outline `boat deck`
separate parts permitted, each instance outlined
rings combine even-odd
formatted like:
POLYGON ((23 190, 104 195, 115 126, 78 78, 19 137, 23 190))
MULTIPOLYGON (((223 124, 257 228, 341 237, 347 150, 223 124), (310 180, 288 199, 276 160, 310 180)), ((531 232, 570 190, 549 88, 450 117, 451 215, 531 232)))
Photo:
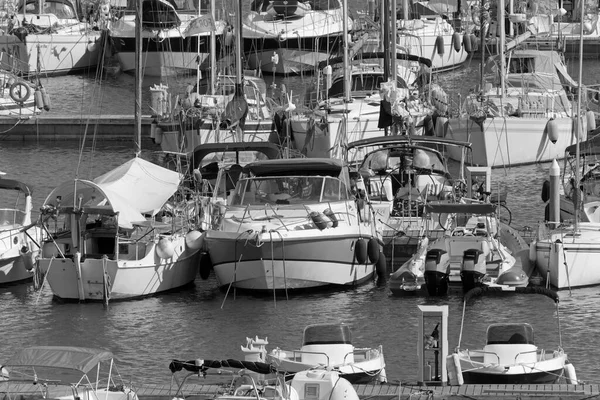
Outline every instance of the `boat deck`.
MULTIPOLYGON (((484 399, 488 400, 513 398, 526 399, 532 398, 539 399, 587 399, 600 397, 600 384, 570 385, 565 384, 495 385, 430 386, 382 384, 354 385, 361 400, 385 400, 394 398, 401 399, 421 400, 428 399, 484 399)), ((171 400, 176 391, 176 386, 168 384, 134 384, 137 394, 141 400, 171 400)), ((186 398, 205 399, 210 399, 222 392, 224 386, 220 384, 186 384, 184 392, 186 398)), ((40 397, 40 386, 28 384, 11 384, 10 400, 26 400, 40 397)), ((54 388, 50 388, 50 397, 54 397, 60 394, 55 392, 54 388)), ((4 386, 0 386, 0 398, 8 398, 2 395, 4 386)))

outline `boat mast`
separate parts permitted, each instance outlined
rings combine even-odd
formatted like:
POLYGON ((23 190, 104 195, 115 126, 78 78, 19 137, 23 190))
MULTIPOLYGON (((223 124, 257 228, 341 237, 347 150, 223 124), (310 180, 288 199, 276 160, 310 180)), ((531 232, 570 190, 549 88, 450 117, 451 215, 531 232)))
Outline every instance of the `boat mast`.
POLYGON ((578 228, 579 208, 582 198, 579 187, 580 187, 579 181, 580 161, 580 138, 582 134, 582 120, 581 116, 582 90, 583 48, 583 32, 584 30, 583 25, 585 4, 585 0, 581 0, 581 4, 579 50, 579 65, 578 88, 576 114, 576 125, 577 129, 576 136, 576 151, 575 158, 576 156, 575 179, 573 193, 575 194, 573 200, 577 202, 574 205, 574 232, 576 232, 578 228))
POLYGON ((141 152, 141 112, 142 90, 142 33, 141 35, 142 27, 142 0, 136 0, 135 15, 135 75, 134 73, 135 81, 135 92, 134 129, 134 149, 137 157, 141 152))
POLYGON ((498 46, 498 50, 500 66, 500 95, 503 100, 505 96, 505 0, 498 0, 497 16, 499 31, 498 46))
POLYGON ((347 0, 342 1, 343 42, 343 71, 345 83, 344 86, 344 102, 348 104, 351 100, 350 92, 351 82, 349 61, 348 36, 348 5, 347 0))
POLYGON ((236 23, 237 23, 235 36, 236 40, 236 81, 237 85, 236 90, 237 92, 239 89, 239 94, 243 96, 243 70, 242 66, 243 46, 242 48, 243 42, 242 36, 243 30, 243 22, 242 13, 241 0, 235 0, 236 6, 236 23))
MULTIPOLYGON (((489 5, 488 0, 481 0, 480 13, 480 36, 481 54, 480 75, 481 73, 480 80, 480 93, 483 94, 485 82, 484 78, 485 66, 485 22, 486 18, 483 17, 490 14, 486 10, 486 3, 489 10, 489 5)), ((483 97, 481 97, 481 101, 483 101, 483 97)))
MULTIPOLYGON (((216 15, 215 17, 216 1, 212 0, 210 2, 211 12, 211 16, 215 29, 212 30, 210 36, 210 94, 214 95, 216 91, 216 27, 216 15)), ((200 38, 198 35, 198 55, 200 52, 200 38)), ((199 4, 199 15, 201 11, 200 1, 199 4)))

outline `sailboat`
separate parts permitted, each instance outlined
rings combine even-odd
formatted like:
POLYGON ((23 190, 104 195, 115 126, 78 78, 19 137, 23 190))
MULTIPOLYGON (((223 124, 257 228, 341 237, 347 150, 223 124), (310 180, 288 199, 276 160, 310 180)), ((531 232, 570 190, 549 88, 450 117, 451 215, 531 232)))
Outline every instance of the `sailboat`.
MULTIPOLYGON (((42 246, 42 253, 37 265, 46 275, 47 281, 55 297, 66 300, 93 301, 125 300, 169 291, 192 283, 198 272, 199 250, 202 244, 201 234, 193 227, 195 204, 181 192, 182 174, 141 159, 141 46, 136 46, 137 54, 136 59, 135 158, 92 180, 78 179, 63 183, 53 190, 43 203, 41 217, 49 236, 42 246)), ((141 43, 141 24, 137 24, 136 40, 141 43)), ((136 16, 140 22, 141 6, 138 4, 136 16)))
MULTIPOLYGON (((101 31, 95 29, 84 16, 79 1, 63 0, 20 0, 16 14, 11 16, 7 32, 0 35, 0 47, 5 55, 18 64, 20 75, 30 75, 37 71, 45 76, 58 75, 89 70, 97 67, 100 56, 101 31)), ((3 67, 7 67, 3 61, 3 67)))
MULTIPOLYGON (((546 279, 546 283, 558 289, 567 289, 595 285, 600 285, 600 272, 597 267, 597 255, 600 250, 600 225, 596 222, 582 222, 579 217, 581 213, 581 199, 586 197, 580 188, 582 182, 580 175, 580 140, 575 142, 575 163, 573 183, 574 195, 574 217, 572 225, 563 225, 559 223, 560 214, 559 209, 558 182, 559 170, 558 163, 554 159, 552 168, 556 181, 555 187, 551 191, 550 220, 547 226, 544 222, 540 225, 536 239, 532 242, 530 256, 536 263, 537 268, 546 279)), ((575 124, 578 131, 578 138, 582 136, 583 125, 582 114, 582 89, 583 25, 581 31, 579 67, 579 86, 577 101, 577 111, 575 115, 575 124)), ((583 186, 584 191, 590 187, 583 186)))
MULTIPOLYGON (((154 107, 156 120, 150 136, 155 143, 160 145, 163 151, 189 153, 193 151, 197 146, 209 143, 236 142, 269 141, 273 125, 272 104, 266 96, 267 90, 266 83, 260 75, 244 71, 242 63, 243 42, 237 28, 235 36, 235 75, 217 75, 213 60, 211 82, 203 84, 199 78, 195 87, 189 87, 179 103, 172 108, 160 106, 160 102, 169 97, 168 91, 161 87, 157 88, 158 102, 154 107)), ((241 26, 241 8, 234 15, 237 26, 241 26)))
MULTIPOLYGON (((515 49, 529 35, 528 31, 505 45, 504 36, 504 6, 497 6, 500 32, 498 39, 500 53, 485 62, 485 46, 482 46, 481 83, 476 92, 469 94, 456 115, 450 119, 450 128, 445 131, 446 137, 472 142, 473 148, 473 164, 493 167, 528 164, 549 161, 562 157, 566 147, 575 143, 576 137, 571 128, 573 112, 569 98, 571 90, 578 85, 568 74, 562 56, 555 51, 532 49, 515 49)), ((585 139, 586 133, 582 131, 580 139, 585 139)), ((451 157, 456 159, 457 154, 450 153, 451 157)))
POLYGON ((342 49, 343 35, 343 25, 348 24, 352 30, 352 19, 344 13, 338 0, 318 0, 314 1, 292 0, 254 0, 251 7, 251 11, 244 20, 243 29, 244 45, 249 64, 252 69, 261 69, 266 73, 289 74, 299 74, 305 72, 313 71, 318 64, 330 57, 337 56, 342 49))

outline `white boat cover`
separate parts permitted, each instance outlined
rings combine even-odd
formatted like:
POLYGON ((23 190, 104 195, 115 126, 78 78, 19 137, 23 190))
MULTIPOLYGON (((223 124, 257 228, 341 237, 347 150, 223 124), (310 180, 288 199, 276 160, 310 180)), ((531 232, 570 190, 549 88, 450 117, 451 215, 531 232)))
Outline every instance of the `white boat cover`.
POLYGON ((4 365, 6 367, 39 367, 58 368, 76 370, 86 374, 100 362, 109 361, 113 359, 113 354, 109 351, 101 349, 63 346, 36 346, 21 350, 4 365))
POLYGON ((107 207, 114 212, 119 212, 118 220, 119 226, 126 229, 131 229, 134 223, 147 220, 142 214, 148 214, 155 215, 173 194, 177 191, 181 178, 179 173, 162 167, 137 157, 108 172, 96 178, 92 181, 80 180, 65 182, 53 190, 47 198, 43 205, 58 206, 56 198, 60 196, 60 207, 107 207))

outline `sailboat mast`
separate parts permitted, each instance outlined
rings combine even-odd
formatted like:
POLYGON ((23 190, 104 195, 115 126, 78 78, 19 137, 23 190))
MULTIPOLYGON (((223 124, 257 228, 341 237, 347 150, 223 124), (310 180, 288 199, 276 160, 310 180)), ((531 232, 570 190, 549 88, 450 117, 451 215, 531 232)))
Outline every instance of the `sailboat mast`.
POLYGON ((243 94, 243 82, 242 80, 243 76, 242 59, 244 50, 242 46, 243 42, 242 36, 243 32, 243 25, 242 9, 241 0, 233 0, 236 4, 236 23, 237 23, 235 36, 236 40, 236 82, 238 86, 235 90, 240 90, 240 93, 243 94))
POLYGON ((582 199, 579 187, 580 155, 580 138, 582 134, 581 103, 582 105, 582 80, 583 58, 583 37, 584 31, 583 24, 585 13, 585 0, 581 0, 581 4, 579 50, 579 64, 578 87, 576 117, 576 125, 577 129, 576 136, 576 151, 575 158, 576 156, 575 179, 573 191, 576 194, 573 200, 578 201, 574 205, 574 231, 576 232, 578 227, 579 207, 582 199))
POLYGON ((135 15, 135 75, 134 73, 135 81, 135 99, 134 122, 135 135, 134 136, 134 148, 136 156, 141 153, 141 131, 142 127, 141 120, 142 83, 142 21, 142 0, 136 0, 135 15))
POLYGON ((485 77, 484 79, 485 73, 485 19, 486 21, 485 15, 489 15, 486 10, 485 6, 488 0, 481 0, 480 15, 480 34, 481 54, 480 75, 481 73, 480 80, 480 92, 483 93, 485 84, 485 77))
MULTIPOLYGON (((216 1, 212 0, 210 2, 212 20, 215 25, 215 29, 213 29, 210 35, 210 94, 213 95, 216 93, 216 30, 216 15, 215 17, 216 1)), ((200 37, 198 37, 198 47, 200 46, 200 37)), ((199 5, 199 14, 201 8, 199 5)), ((201 51, 198 48, 198 53, 201 51)))
POLYGON ((348 4, 347 0, 342 1, 343 43, 343 63, 345 84, 344 87, 344 101, 348 104, 351 100, 350 92, 351 82, 349 60, 348 25, 348 4))
POLYGON ((498 46, 498 50, 500 66, 500 95, 503 100, 505 96, 505 0, 499 0, 498 3, 497 17, 499 30, 498 46))

